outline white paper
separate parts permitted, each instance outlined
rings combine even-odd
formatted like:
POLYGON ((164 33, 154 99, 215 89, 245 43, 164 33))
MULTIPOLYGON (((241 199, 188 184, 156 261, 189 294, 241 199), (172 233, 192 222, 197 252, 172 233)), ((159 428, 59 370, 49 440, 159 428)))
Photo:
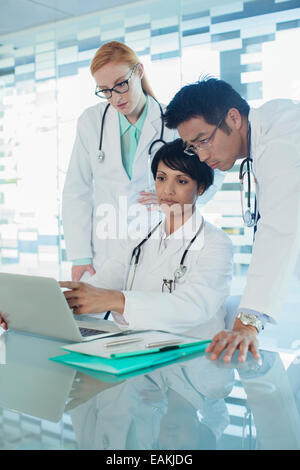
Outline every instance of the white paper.
POLYGON ((69 351, 95 356, 109 358, 114 354, 147 350, 165 347, 166 346, 187 343, 192 343, 196 341, 201 341, 201 339, 181 335, 171 334, 166 332, 152 331, 145 331, 125 335, 123 336, 112 336, 108 338, 102 338, 92 341, 84 343, 78 343, 70 345, 62 346, 62 349, 69 351), (112 345, 117 341, 123 342, 118 345, 112 345), (161 343, 156 346, 150 346, 152 343, 161 343), (172 344, 164 344, 165 341, 172 342, 172 344), (126 342, 130 340, 136 340, 133 342, 126 342))

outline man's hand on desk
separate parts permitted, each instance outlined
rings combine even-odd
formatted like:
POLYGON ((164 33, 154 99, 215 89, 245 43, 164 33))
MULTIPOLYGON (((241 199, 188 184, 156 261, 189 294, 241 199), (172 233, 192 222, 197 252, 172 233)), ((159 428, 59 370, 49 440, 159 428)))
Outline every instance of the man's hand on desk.
POLYGON ((211 353, 211 359, 214 360, 218 359, 223 351, 225 351, 223 359, 226 362, 230 362, 235 351, 239 349, 238 361, 243 362, 246 360, 248 350, 252 353, 255 359, 259 359, 260 357, 258 350, 257 331, 255 327, 243 325, 240 320, 236 319, 232 330, 223 330, 215 336, 206 350, 207 353, 211 353))
POLYGON ((123 293, 120 291, 98 288, 82 282, 73 282, 68 281, 59 283, 61 287, 69 289, 70 290, 63 292, 70 308, 73 310, 74 314, 83 314, 104 312, 110 310, 123 314, 124 310, 125 300, 123 293))

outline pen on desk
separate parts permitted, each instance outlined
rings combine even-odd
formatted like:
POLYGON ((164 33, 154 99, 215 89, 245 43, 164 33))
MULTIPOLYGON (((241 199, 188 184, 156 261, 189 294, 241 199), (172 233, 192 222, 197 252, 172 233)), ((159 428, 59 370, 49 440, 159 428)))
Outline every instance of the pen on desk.
MULTIPOLYGON (((165 345, 161 347, 141 350, 132 352, 128 352, 114 353, 110 356, 113 358, 118 358, 135 356, 146 355, 152 355, 157 353, 170 351, 179 349, 181 350, 186 348, 188 350, 192 348, 198 348, 198 351, 202 349, 203 350, 212 340, 199 340, 194 342, 181 344, 177 344, 165 345)), ((186 355, 183 350, 181 355, 186 355)), ((156 342, 151 344, 157 344, 156 342)))
POLYGON ((120 345, 133 343, 141 341, 141 339, 139 338, 134 338, 130 339, 125 339, 110 342, 105 344, 105 347, 109 347, 118 346, 120 345))
POLYGON ((160 341, 157 342, 149 343, 144 346, 147 348, 153 348, 157 347, 162 346, 176 345, 181 343, 183 341, 176 339, 172 340, 160 341))

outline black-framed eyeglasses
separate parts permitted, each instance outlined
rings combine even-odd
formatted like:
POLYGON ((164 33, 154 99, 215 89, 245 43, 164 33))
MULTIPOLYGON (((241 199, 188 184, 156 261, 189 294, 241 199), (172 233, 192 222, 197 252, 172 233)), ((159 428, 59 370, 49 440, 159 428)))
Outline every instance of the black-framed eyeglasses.
POLYGON ((105 99, 109 99, 112 97, 112 93, 113 91, 119 94, 123 94, 129 91, 129 82, 131 79, 138 65, 138 64, 139 63, 135 64, 131 71, 129 76, 128 79, 118 83, 112 88, 101 89, 98 85, 96 86, 95 95, 96 95, 100 98, 105 99))
POLYGON ((218 129, 219 129, 227 114, 227 111, 216 126, 212 133, 207 137, 206 138, 201 140, 198 144, 189 144, 185 143, 184 153, 187 155, 192 156, 197 155, 197 150, 202 151, 200 150, 204 150, 208 148, 212 145, 212 141, 218 129))

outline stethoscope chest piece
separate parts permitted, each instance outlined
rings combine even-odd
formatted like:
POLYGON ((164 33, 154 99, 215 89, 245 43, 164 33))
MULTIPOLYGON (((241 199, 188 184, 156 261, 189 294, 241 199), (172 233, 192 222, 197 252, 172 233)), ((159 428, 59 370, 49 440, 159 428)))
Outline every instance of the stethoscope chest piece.
POLYGON ((245 225, 248 227, 252 227, 254 224, 254 222, 252 214, 250 210, 248 208, 244 213, 244 217, 243 215, 245 225))
POLYGON ((98 156, 98 162, 101 163, 104 161, 105 157, 105 152, 103 150, 99 149, 98 156))
POLYGON ((185 274, 187 270, 187 267, 182 265, 180 265, 175 271, 174 276, 175 280, 177 280, 183 277, 185 274))

